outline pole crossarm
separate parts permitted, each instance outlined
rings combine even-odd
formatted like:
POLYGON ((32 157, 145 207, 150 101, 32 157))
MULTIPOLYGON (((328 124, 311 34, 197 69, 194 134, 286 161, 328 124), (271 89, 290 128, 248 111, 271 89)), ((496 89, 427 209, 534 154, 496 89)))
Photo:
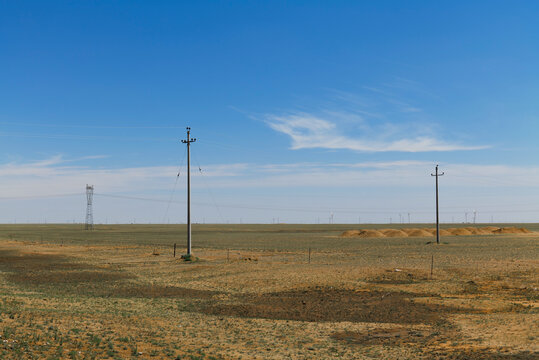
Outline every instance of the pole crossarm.
POLYGON ((185 140, 181 140, 181 142, 188 145, 193 142, 196 142, 197 139, 195 138, 190 138, 190 127, 188 127, 186 128, 187 132, 187 139, 185 140))

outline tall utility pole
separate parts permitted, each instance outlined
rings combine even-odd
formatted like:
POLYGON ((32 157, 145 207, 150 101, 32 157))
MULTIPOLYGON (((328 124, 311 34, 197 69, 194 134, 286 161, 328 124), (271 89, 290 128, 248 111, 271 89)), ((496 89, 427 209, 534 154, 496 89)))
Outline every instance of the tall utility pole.
POLYGON ((85 230, 92 230, 93 228, 93 208, 92 210, 93 198, 94 186, 89 186, 87 183, 86 188, 87 204, 86 215, 85 226, 85 230))
POLYGON ((439 177, 444 175, 444 173, 439 173, 438 170, 438 165, 436 165, 435 172, 435 174, 431 174, 431 176, 435 176, 436 178, 436 240, 438 245, 439 243, 439 197, 438 192, 439 194, 438 187, 438 179, 439 177))
POLYGON ((190 209, 191 205, 190 198, 190 144, 196 141, 196 139, 190 137, 190 127, 187 127, 187 136, 186 140, 181 140, 181 142, 187 145, 187 255, 191 255, 191 224, 190 209))

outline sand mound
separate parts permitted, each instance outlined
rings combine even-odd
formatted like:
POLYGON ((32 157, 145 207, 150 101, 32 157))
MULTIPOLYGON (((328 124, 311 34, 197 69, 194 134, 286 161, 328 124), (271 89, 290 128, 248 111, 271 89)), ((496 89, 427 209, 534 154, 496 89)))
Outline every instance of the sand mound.
POLYGON ((509 227, 503 227, 505 228, 500 228, 496 230, 493 231, 493 233, 500 234, 521 234, 532 233, 527 229, 523 228, 509 227))
POLYGON ((414 230, 409 232, 408 235, 410 237, 429 237, 433 235, 428 231, 424 229, 414 229, 414 230))
POLYGON ((407 233, 401 230, 393 229, 383 229, 379 231, 384 234, 387 237, 407 237, 408 235, 407 233))
POLYGON ((353 237, 358 236, 361 232, 361 230, 347 230, 349 231, 344 231, 341 235, 341 237, 353 237))
POLYGON ((494 231, 499 229, 499 227, 491 226, 488 226, 480 228, 482 231, 485 231, 485 233, 493 233, 494 231))
POLYGON ((358 236, 364 238, 381 238, 386 236, 381 232, 376 230, 375 230, 362 230, 358 236))
MULTIPOLYGON (((436 235, 436 229, 432 228, 405 228, 401 229, 353 230, 344 231, 341 235, 341 237, 351 237, 374 238, 390 237, 394 238, 417 237, 430 237, 436 235)), ((471 227, 440 229, 440 236, 458 236, 481 235, 504 234, 527 234, 532 232, 525 228, 509 227, 500 228, 491 226, 481 228, 471 227)))
POLYGON ((472 235, 472 233, 466 229, 464 228, 450 228, 452 229, 447 229, 447 230, 451 235, 460 236, 472 235))
POLYGON ((481 230, 479 228, 471 227, 464 227, 466 228, 462 228, 466 230, 471 233, 469 234, 476 235, 481 234, 481 230))
POLYGON ((421 229, 413 228, 404 228, 400 230, 407 234, 409 235, 409 234, 418 230, 419 230, 421 229))

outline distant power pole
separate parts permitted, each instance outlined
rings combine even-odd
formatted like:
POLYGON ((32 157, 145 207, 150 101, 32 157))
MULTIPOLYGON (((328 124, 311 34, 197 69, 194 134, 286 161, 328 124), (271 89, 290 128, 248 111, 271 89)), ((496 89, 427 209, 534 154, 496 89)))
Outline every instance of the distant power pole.
POLYGON ((476 224, 476 219, 477 213, 475 209, 473 212, 473 223, 476 224))
POLYGON ((87 183, 86 188, 87 204, 86 215, 85 226, 85 230, 92 230, 93 228, 93 210, 92 206, 93 202, 93 198, 94 186, 89 186, 87 183))
POLYGON ((186 140, 181 140, 181 142, 187 145, 187 255, 191 255, 191 221, 190 210, 191 206, 190 195, 190 144, 196 141, 196 139, 190 137, 190 127, 187 127, 187 136, 186 140))
POLYGON ((408 212, 407 216, 408 214, 408 222, 410 225, 411 221, 411 216, 409 215, 412 215, 408 212))
POLYGON ((439 198, 438 183, 438 179, 439 177, 444 175, 444 173, 439 173, 438 170, 438 165, 436 165, 435 172, 435 174, 431 174, 431 176, 435 176, 436 178, 436 239, 438 245, 439 243, 439 198))

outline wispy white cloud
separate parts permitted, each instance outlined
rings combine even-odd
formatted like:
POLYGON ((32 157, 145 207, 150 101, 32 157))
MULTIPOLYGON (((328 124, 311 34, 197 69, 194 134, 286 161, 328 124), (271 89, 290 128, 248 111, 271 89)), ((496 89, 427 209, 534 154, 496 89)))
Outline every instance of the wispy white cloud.
MULTIPOLYGON (((234 204, 256 207, 265 206, 270 201, 276 208, 301 207, 323 209, 333 209, 346 207, 367 209, 378 206, 382 203, 388 212, 419 207, 431 209, 433 197, 433 180, 431 176, 435 163, 418 160, 398 160, 394 161, 343 163, 316 163, 254 164, 238 163, 205 165, 200 173, 195 167, 192 173, 193 179, 192 184, 195 197, 199 203, 212 204, 214 200, 204 195, 210 187, 220 206, 234 204), (297 203, 296 193, 313 196, 307 197, 302 206, 297 203), (252 198, 256 196, 266 199, 261 202, 252 198)), ((143 198, 157 198, 167 202, 178 171, 175 166, 132 167, 107 169, 63 163, 57 156, 30 163, 13 163, 0 165, 0 198, 6 201, 10 199, 24 199, 24 203, 17 203, 20 219, 26 208, 32 210, 31 202, 34 197, 44 205, 42 197, 65 194, 79 194, 72 206, 83 214, 84 190, 86 183, 95 185, 97 194, 129 194, 143 198)), ((453 164, 447 163, 440 166, 445 175, 441 180, 443 206, 461 209, 499 209, 520 210, 513 205, 521 202, 534 204, 539 197, 539 167, 496 165, 453 164)), ((162 220, 160 211, 164 212, 164 206, 149 210, 145 207, 130 207, 126 203, 122 211, 129 221, 129 216, 162 220)), ((73 207, 67 210, 57 209, 60 200, 54 199, 41 208, 43 214, 62 214, 60 219, 70 219, 73 207)), ((100 198, 101 214, 108 213, 111 219, 115 217, 125 218, 106 209, 119 205, 119 200, 100 198)), ((5 207, 0 213, 0 218, 8 219, 12 211, 5 207)), ((185 187, 185 174, 183 170, 177 188, 185 187)), ((528 212, 537 208, 530 205, 528 212)))
MULTIPOLYGON (((394 135, 387 131, 368 137, 346 135, 342 133, 335 122, 321 115, 315 115, 307 113, 293 113, 285 115, 266 115, 266 123, 274 130, 289 136, 292 142, 291 146, 293 150, 319 148, 337 150, 349 150, 367 152, 432 152, 466 150, 478 150, 488 148, 488 146, 473 146, 444 141, 438 139, 432 136, 408 134, 398 134, 394 135), (387 139, 391 135, 392 139, 387 139)), ((352 114, 355 119, 357 115, 352 114)))
MULTIPOLYGON (((435 165, 431 162, 412 160, 398 161, 367 162, 353 163, 328 163, 250 164, 243 163, 221 164, 204 166, 200 173, 197 168, 192 171, 194 189, 203 188, 207 185, 213 188, 275 188, 318 187, 323 188, 383 186, 401 188, 433 185, 430 175, 435 165)), ((0 165, 0 180, 3 185, 0 189, 0 197, 35 196, 83 192, 86 183, 96 185, 96 191, 101 193, 116 192, 146 193, 169 190, 177 175, 177 168, 172 166, 138 167, 103 169, 58 164, 58 156, 46 160, 30 163, 15 163, 0 165)), ((441 169, 447 173, 443 180, 445 186, 464 188, 477 186, 513 188, 537 187, 539 183, 539 167, 523 167, 499 165, 444 164, 441 169)), ((180 179, 183 183, 186 179, 181 175, 180 179)))

